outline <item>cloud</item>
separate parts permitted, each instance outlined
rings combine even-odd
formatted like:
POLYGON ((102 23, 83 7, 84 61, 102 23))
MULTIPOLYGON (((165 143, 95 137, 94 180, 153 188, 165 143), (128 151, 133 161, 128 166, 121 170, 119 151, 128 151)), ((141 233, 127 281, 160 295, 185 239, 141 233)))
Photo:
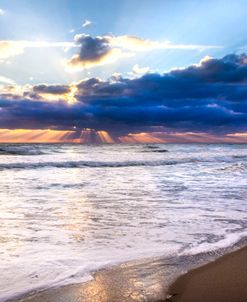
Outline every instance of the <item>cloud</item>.
POLYGON ((149 72, 150 68, 149 70, 149 67, 139 67, 139 65, 137 64, 135 64, 132 69, 133 73, 137 75, 145 74, 149 72))
POLYGON ((68 70, 72 70, 79 71, 84 69, 102 65, 112 63, 120 59, 133 56, 138 52, 144 52, 156 50, 176 49, 191 50, 196 50, 200 51, 212 48, 217 48, 217 46, 209 45, 172 44, 171 42, 167 41, 162 42, 143 39, 138 37, 125 35, 121 36, 99 36, 93 37, 89 35, 85 34, 75 35, 75 41, 80 47, 80 52, 77 54, 72 56, 67 62, 68 70))
POLYGON ((89 20, 85 20, 82 25, 83 29, 84 28, 90 27, 93 23, 93 22, 89 20))
POLYGON ((218 48, 219 46, 210 45, 190 44, 174 44, 169 41, 156 41, 145 39, 140 38, 135 36, 123 35, 121 36, 112 36, 110 37, 111 41, 111 45, 114 47, 119 47, 130 50, 131 51, 140 52, 145 51, 149 51, 161 49, 174 49, 193 50, 197 50, 201 51, 213 48, 218 48))
POLYGON ((19 44, 14 43, 16 42, 10 41, 0 41, 0 60, 6 59, 10 57, 18 55, 23 53, 24 48, 23 45, 19 44))
POLYGON ((117 48, 112 48, 111 41, 110 37, 106 36, 100 37, 102 36, 92 37, 86 34, 75 35, 75 41, 80 47, 80 52, 67 61, 67 67, 71 70, 83 70, 83 69, 114 62, 120 58, 127 57, 132 55, 128 53, 124 53, 121 49, 117 48))
POLYGON ((37 41, 15 41, 7 40, 5 41, 0 41, 0 60, 8 59, 10 57, 16 56, 22 54, 26 48, 62 48, 66 49, 70 48, 74 48, 79 47, 73 42, 57 42, 37 41))
POLYGON ((82 62, 91 62, 95 60, 100 60, 106 56, 111 50, 109 43, 109 39, 106 37, 99 37, 93 38, 89 35, 83 34, 79 35, 75 35, 75 40, 79 45, 80 43, 80 52, 78 56, 78 60, 82 62))
POLYGON ((7 77, 3 76, 0 75, 0 82, 1 86, 3 84, 11 85, 15 85, 15 81, 7 77))
POLYGON ((206 140, 206 134, 215 137, 223 136, 232 141, 246 137, 239 133, 247 133, 247 54, 235 55, 230 54, 220 59, 207 57, 197 64, 181 69, 176 69, 164 74, 149 73, 133 79, 125 78, 119 75, 107 80, 102 80, 98 78, 91 78, 69 85, 50 85, 46 84, 21 87, 10 86, 0 91, 0 128, 8 129, 12 128, 70 130, 74 127, 80 131, 85 128, 89 128, 95 131, 105 131, 115 138, 123 138, 127 141, 141 133, 151 133, 155 140, 165 139, 160 133, 185 133, 188 140, 192 137, 195 141, 197 133, 204 133, 204 140, 206 140), (237 132, 238 137, 234 136, 237 132))
POLYGON ((51 94, 60 95, 68 93, 70 91, 70 87, 67 85, 55 85, 39 84, 41 85, 37 85, 33 86, 33 91, 39 93, 51 94))
POLYGON ((0 16, 2 16, 6 13, 5 10, 4 10, 0 8, 0 16))
POLYGON ((62 101, 66 102, 70 104, 74 103, 77 101, 74 96, 77 90, 77 88, 74 84, 68 85, 63 85, 59 84, 55 85, 39 84, 41 85, 35 85, 30 89, 26 91, 23 95, 31 99, 37 99, 47 101, 62 101))
MULTIPOLYGON (((78 48, 80 51, 65 62, 68 71, 80 71, 86 68, 89 68, 106 64, 110 64, 120 59, 131 57, 140 52, 170 49, 196 50, 200 51, 212 48, 217 48, 217 46, 209 45, 197 45, 173 44, 168 41, 162 42, 142 39, 138 37, 125 35, 121 36, 109 36, 111 35, 93 37, 86 34, 79 34, 74 37, 74 41, 56 41, 52 42, 44 41, 26 41, 0 40, 0 60, 4 60, 21 54, 28 48, 63 48, 64 50, 68 50, 72 48, 78 48)), ((87 24, 91 21, 86 20, 87 24)))

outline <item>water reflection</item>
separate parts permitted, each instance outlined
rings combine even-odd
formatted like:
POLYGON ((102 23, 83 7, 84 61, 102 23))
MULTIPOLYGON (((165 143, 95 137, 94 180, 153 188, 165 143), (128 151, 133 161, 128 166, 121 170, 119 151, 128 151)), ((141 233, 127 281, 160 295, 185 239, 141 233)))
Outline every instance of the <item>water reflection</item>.
MULTIPOLYGON (((3 145, 0 160, 0 266, 3 273, 0 277, 0 299, 38 288, 44 288, 88 280, 93 273, 100 268, 130 260, 161 255, 180 255, 186 253, 198 253, 203 249, 214 249, 222 245, 230 245, 247 234, 246 202, 247 150, 245 146, 165 145, 109 145, 105 146, 55 145, 19 145, 9 146, 3 145), (152 152, 152 150, 168 150, 168 152, 152 152), (11 149, 12 155, 8 153, 11 149)), ((144 293, 160 291, 161 282, 157 282, 159 276, 151 277, 147 286, 148 277, 135 276, 133 269, 128 278, 121 272, 121 278, 129 279, 122 283, 131 282, 131 295, 138 300, 144 293)), ((98 287, 102 297, 108 297, 110 281, 102 281, 98 287)))

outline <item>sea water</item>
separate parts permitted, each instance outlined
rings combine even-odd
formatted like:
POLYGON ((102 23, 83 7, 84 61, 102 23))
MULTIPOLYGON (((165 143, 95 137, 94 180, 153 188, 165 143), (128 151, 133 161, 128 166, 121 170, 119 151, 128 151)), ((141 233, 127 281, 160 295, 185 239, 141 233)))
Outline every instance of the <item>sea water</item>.
POLYGON ((29 291, 87 281, 96 270, 127 261, 155 257, 163 257, 193 255, 222 248, 228 248, 247 235, 247 145, 218 145, 196 144, 177 145, 169 144, 111 145, 49 144, 0 144, 0 302, 29 291))

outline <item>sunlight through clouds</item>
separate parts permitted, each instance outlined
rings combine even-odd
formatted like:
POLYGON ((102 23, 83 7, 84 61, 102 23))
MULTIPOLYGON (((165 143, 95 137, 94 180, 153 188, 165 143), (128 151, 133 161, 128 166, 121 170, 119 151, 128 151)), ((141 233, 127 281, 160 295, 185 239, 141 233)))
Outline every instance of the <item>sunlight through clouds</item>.
POLYGON ((103 66, 106 64, 111 64, 123 58, 130 58, 134 56, 139 52, 148 52, 156 50, 168 50, 172 49, 181 50, 192 50, 201 51, 214 48, 219 48, 219 46, 211 45, 183 44, 174 44, 169 41, 155 41, 143 39, 138 37, 125 35, 121 36, 114 36, 110 35, 93 37, 87 34, 77 34, 74 39, 76 44, 80 47, 80 53, 72 56, 66 63, 67 66, 66 71, 79 71, 97 66, 103 66))
MULTIPOLYGON (((246 42, 235 38, 242 36, 244 20, 242 13, 238 14, 241 26, 230 32, 237 20, 232 20, 226 30, 231 33, 231 39, 223 40, 222 33, 228 23, 222 13, 221 6, 214 3, 209 11, 202 2, 193 18, 187 18, 187 13, 193 11, 194 6, 180 4, 182 9, 177 12, 177 4, 160 1, 157 7, 150 2, 143 3, 141 7, 132 1, 128 1, 122 6, 117 2, 111 5, 102 19, 102 13, 95 9, 93 4, 82 1, 73 4, 66 0, 61 4, 58 0, 41 2, 23 0, 27 5, 19 5, 17 10, 8 0, 0 8, 0 67, 0 129, 22 129, 30 130, 51 129, 55 131, 72 131, 70 140, 81 142, 166 142, 181 140, 192 141, 214 140, 213 136, 229 140, 245 140, 245 135, 238 135, 246 132, 247 116, 246 108, 247 55, 244 53, 246 42), (205 29, 205 20, 210 20, 209 26, 205 29), (59 10, 54 9, 59 5, 59 10)), ((225 12, 228 19, 232 17, 232 10, 237 9, 236 5, 225 12)))
POLYGON ((19 55, 23 53, 25 49, 30 48, 60 48, 64 49, 77 48, 78 46, 73 42, 57 42, 37 41, 0 41, 0 59, 7 59, 7 58, 19 55))

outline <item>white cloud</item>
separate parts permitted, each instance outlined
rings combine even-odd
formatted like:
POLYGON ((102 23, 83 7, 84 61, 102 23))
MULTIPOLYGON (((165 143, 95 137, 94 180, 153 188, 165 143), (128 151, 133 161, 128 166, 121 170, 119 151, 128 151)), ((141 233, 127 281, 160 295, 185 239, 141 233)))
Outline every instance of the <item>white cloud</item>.
POLYGON ((0 16, 2 16, 6 13, 5 12, 4 10, 0 8, 0 16))
POLYGON ((0 84, 15 85, 15 81, 7 77, 3 76, 0 75, 0 84))
POLYGON ((2 60, 15 56, 22 54, 26 48, 62 48, 67 49, 79 46, 73 42, 56 42, 36 41, 13 41, 7 40, 5 41, 0 41, 0 60, 2 60))
POLYGON ((83 29, 84 28, 90 27, 93 23, 93 22, 89 20, 85 20, 83 24, 82 25, 83 29))
POLYGON ((0 41, 0 58, 1 60, 6 59, 10 57, 18 55, 22 53, 23 53, 23 46, 20 44, 16 44, 15 42, 9 41, 0 41))
POLYGON ((140 74, 138 75, 144 74, 148 72, 149 72, 150 68, 148 67, 139 67, 139 65, 137 64, 135 64, 132 69, 133 73, 136 74, 140 74))
POLYGON ((219 46, 212 45, 190 44, 178 44, 172 43, 169 41, 159 41, 144 39, 135 36, 123 35, 121 36, 109 36, 110 44, 114 47, 119 47, 130 50, 131 51, 140 52, 145 51, 149 51, 161 49, 171 49, 192 50, 198 50, 200 51, 215 48, 219 48, 219 46))
MULTIPOLYGON (((159 41, 144 39, 134 36, 125 35, 117 36, 110 35, 93 37, 85 34, 79 34, 74 37, 76 43, 81 48, 79 53, 71 57, 67 62, 67 70, 73 71, 80 71, 89 68, 109 64, 126 57, 131 57, 140 52, 148 52, 156 50, 176 49, 183 50, 193 50, 200 51, 220 47, 213 45, 189 44, 176 44, 169 41, 159 41)), ((142 69, 136 64, 133 71, 136 74, 146 73, 148 69, 142 69)))
POLYGON ((87 69, 98 66, 102 66, 106 64, 110 64, 115 62, 119 60, 120 59, 132 57, 135 54, 128 52, 124 52, 120 49, 115 48, 111 50, 106 54, 106 55, 101 58, 97 60, 93 60, 85 62, 81 60, 79 55, 74 55, 69 61, 65 61, 64 63, 66 71, 70 72, 77 71, 81 71, 85 69, 87 69))

